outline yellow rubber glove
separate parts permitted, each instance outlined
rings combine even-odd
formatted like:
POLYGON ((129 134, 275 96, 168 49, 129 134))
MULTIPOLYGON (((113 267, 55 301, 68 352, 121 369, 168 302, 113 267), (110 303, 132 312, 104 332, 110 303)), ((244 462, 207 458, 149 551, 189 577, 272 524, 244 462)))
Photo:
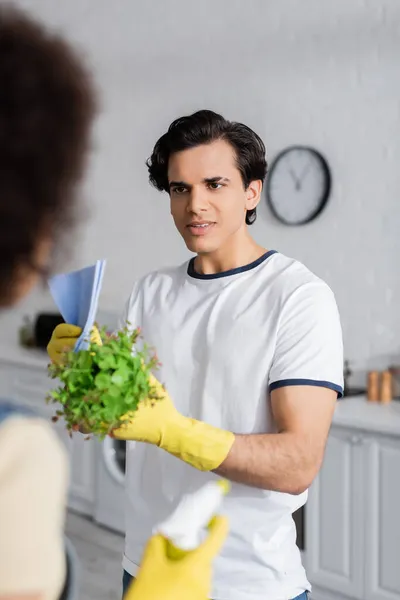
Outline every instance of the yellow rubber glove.
MULTIPOLYGON (((63 323, 58 325, 54 330, 47 348, 47 352, 52 362, 59 363, 62 359, 64 353, 73 349, 78 339, 82 333, 82 329, 77 326, 63 323)), ((91 334, 91 342, 101 345, 101 338, 98 329, 94 327, 91 334)))
POLYGON ((149 400, 142 401, 136 412, 129 413, 123 417, 125 423, 113 431, 113 437, 122 440, 129 440, 145 442, 156 445, 198 469, 202 471, 210 471, 219 467, 227 456, 233 444, 235 437, 233 433, 212 426, 206 423, 181 415, 176 409, 168 394, 160 383, 155 377, 151 375, 150 384, 160 400, 155 401, 149 400))
POLYGON ((212 561, 221 548, 228 532, 228 521, 223 517, 217 516, 211 522, 209 528, 209 535, 199 548, 190 552, 179 560, 169 559, 167 552, 168 542, 162 535, 156 535, 151 538, 145 550, 141 565, 137 575, 137 579, 132 583, 123 600, 207 600, 210 596, 211 591, 212 561))

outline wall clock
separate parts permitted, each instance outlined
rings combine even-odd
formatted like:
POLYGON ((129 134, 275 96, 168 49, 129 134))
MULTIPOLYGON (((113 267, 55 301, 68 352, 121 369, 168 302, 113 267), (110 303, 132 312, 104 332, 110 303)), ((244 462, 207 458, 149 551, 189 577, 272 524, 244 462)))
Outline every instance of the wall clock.
POLYGON ((307 146, 293 146, 284 150, 274 159, 268 175, 266 189, 267 201, 275 217, 287 225, 302 225, 310 222, 318 216, 325 207, 328 200, 331 188, 331 174, 326 159, 316 150, 307 146))

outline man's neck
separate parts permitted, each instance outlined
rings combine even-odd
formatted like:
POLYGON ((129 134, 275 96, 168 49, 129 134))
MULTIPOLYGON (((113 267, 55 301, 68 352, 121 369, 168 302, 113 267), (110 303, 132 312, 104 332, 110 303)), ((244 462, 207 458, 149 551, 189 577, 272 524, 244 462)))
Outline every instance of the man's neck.
POLYGON ((258 259, 268 251, 265 248, 257 244, 248 233, 240 240, 231 240, 226 244, 213 253, 198 255, 195 259, 194 267, 196 272, 202 274, 214 274, 227 271, 247 265, 258 259))

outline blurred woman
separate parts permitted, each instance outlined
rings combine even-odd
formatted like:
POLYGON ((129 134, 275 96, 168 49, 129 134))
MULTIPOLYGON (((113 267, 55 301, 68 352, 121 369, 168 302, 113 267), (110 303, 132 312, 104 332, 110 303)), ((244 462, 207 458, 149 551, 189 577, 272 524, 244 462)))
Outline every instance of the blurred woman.
MULTIPOLYGON (((19 11, 2 7, 0 11, 0 309, 11 308, 40 281, 48 276, 64 240, 68 240, 78 213, 79 185, 84 172, 92 122, 96 111, 95 92, 88 72, 75 52, 62 39, 19 11)), ((6 401, 0 401, 0 600, 52 600, 71 597, 75 590, 71 567, 73 559, 63 539, 64 520, 68 479, 68 462, 64 449, 49 424, 6 401)), ((210 586, 212 560, 226 535, 226 522, 217 518, 207 541, 183 561, 171 561, 167 558, 165 540, 157 535, 150 540, 137 581, 128 591, 131 600, 185 599, 206 600, 210 586)))
MULTIPOLYGON (((77 196, 89 144, 90 127, 95 113, 95 95, 89 75, 78 57, 64 41, 17 10, 2 7, 0 11, 0 310, 11 307, 26 295, 49 271, 62 237, 67 238, 77 214, 77 196)), ((68 477, 68 462, 64 449, 49 424, 6 401, 0 401, 0 598, 50 599, 72 596, 74 589, 71 566, 72 558, 66 550, 63 534, 68 477)))

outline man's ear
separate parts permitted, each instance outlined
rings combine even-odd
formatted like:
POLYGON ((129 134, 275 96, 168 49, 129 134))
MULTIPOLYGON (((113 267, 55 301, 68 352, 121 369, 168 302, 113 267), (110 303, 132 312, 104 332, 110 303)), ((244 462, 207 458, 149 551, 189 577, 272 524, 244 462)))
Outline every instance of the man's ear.
POLYGON ((261 196, 262 189, 263 185, 261 180, 255 180, 250 182, 246 190, 246 210, 251 210, 255 208, 259 203, 261 196))

